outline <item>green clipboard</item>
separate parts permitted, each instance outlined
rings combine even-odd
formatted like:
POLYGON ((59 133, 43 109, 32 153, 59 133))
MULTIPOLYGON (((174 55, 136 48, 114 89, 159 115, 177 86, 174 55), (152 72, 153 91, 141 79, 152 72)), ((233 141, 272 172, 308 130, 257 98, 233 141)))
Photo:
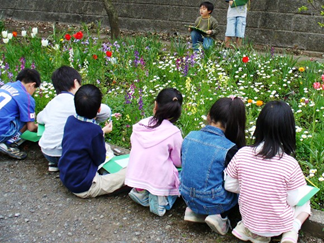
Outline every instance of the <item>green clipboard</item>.
POLYGON ((301 206, 303 205, 313 197, 320 189, 314 185, 306 176, 305 179, 313 186, 307 185, 306 185, 302 188, 302 192, 304 196, 300 199, 296 205, 297 206, 301 206))
POLYGON ((185 27, 192 28, 190 29, 198 31, 207 35, 206 31, 203 30, 194 26, 190 25, 185 25, 185 27))
POLYGON ((129 154, 125 154, 127 155, 122 155, 116 156, 110 159, 109 161, 105 162, 105 164, 101 167, 103 168, 110 173, 115 173, 126 167, 128 164, 129 158, 129 154))
POLYGON ((31 141, 34 142, 38 142, 40 139, 45 129, 45 126, 42 124, 38 124, 38 128, 37 132, 32 132, 28 130, 27 130, 19 137, 25 140, 31 141))

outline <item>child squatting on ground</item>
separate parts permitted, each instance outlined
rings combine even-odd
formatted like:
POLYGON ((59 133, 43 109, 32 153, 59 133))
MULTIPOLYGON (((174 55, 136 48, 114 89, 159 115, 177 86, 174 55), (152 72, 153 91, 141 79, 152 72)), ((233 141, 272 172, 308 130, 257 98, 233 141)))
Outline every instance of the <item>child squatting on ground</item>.
MULTIPOLYGON (((39 142, 39 145, 44 156, 48 162, 48 170, 52 172, 58 171, 58 162, 62 154, 62 149, 61 142, 62 144, 64 126, 68 117, 75 114, 74 95, 81 86, 82 77, 74 68, 66 66, 62 66, 54 71, 51 78, 54 87, 56 91, 57 96, 55 96, 37 116, 37 122, 45 125, 45 130, 39 142)), ((98 122, 104 122, 111 116, 111 110, 106 104, 101 104, 101 108, 100 113, 97 113, 96 120, 98 122)))
POLYGON ((0 88, 0 151, 5 154, 6 154, 15 159, 22 159, 26 158, 27 154, 19 150, 18 146, 21 141, 20 135, 27 130, 32 131, 36 131, 38 126, 35 123, 35 101, 32 96, 41 83, 40 75, 36 70, 27 68, 19 72, 16 78, 16 82, 6 84, 0 88))
POLYGON ((95 197, 112 193, 124 186, 124 182, 126 170, 125 168, 115 173, 102 175, 98 174, 98 167, 106 160, 106 151, 104 134, 112 132, 112 122, 107 123, 103 128, 99 126, 95 118, 100 110, 102 95, 99 89, 93 85, 87 84, 78 89, 74 97, 76 115, 69 117, 65 125, 62 143, 62 155, 59 161, 58 165, 60 172, 60 179, 67 188, 77 196, 83 198, 95 197))
POLYGON ((151 212, 159 216, 163 216, 167 210, 170 210, 179 195, 179 181, 177 167, 181 166, 180 150, 183 139, 180 130, 174 124, 179 118, 181 114, 181 107, 183 99, 181 94, 178 90, 171 88, 167 88, 160 91, 154 103, 153 116, 142 120, 133 126, 133 132, 131 136, 131 143, 132 147, 130 153, 129 162, 126 175, 125 184, 133 188, 129 194, 132 200, 145 207, 149 207, 151 212))
POLYGON ((246 117, 244 104, 240 98, 233 97, 231 98, 221 98, 213 104, 208 114, 207 119, 208 124, 199 131, 191 131, 185 138, 182 145, 182 170, 180 174, 180 192, 187 206, 185 213, 184 220, 188 221, 208 224, 212 230, 224 236, 228 231, 230 224, 228 217, 230 212, 237 208, 238 196, 234 193, 226 191, 224 187, 224 179, 223 172, 227 165, 238 149, 245 145, 245 127, 246 117))
POLYGON ((300 189, 306 185, 303 173, 297 161, 291 156, 296 148, 295 127, 295 121, 291 108, 284 101, 271 101, 265 105, 258 117, 256 124, 256 129, 254 133, 255 141, 253 145, 244 147, 237 152, 225 170, 226 175, 225 182, 225 189, 234 192, 239 193, 239 206, 242 219, 232 231, 233 235, 242 240, 254 242, 270 242, 272 236, 282 235, 281 243, 297 243, 298 237, 298 233, 304 221, 311 215, 310 201, 301 206, 295 206, 304 195, 300 195, 300 189))
POLYGON ((195 27, 200 29, 206 32, 206 34, 201 32, 198 30, 196 30, 189 28, 190 33, 191 31, 192 46, 195 51, 198 51, 199 47, 199 44, 202 44, 204 49, 208 49, 213 46, 215 37, 218 33, 219 32, 217 20, 213 17, 211 15, 212 11, 213 13, 214 6, 212 3, 208 2, 202 2, 200 5, 200 17, 197 18, 194 25, 195 27))

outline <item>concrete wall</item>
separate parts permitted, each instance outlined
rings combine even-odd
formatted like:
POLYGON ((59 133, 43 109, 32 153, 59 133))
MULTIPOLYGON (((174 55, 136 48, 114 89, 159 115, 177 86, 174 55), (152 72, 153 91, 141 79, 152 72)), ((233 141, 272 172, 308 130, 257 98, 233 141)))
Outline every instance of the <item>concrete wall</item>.
MULTIPOLYGON (((298 12, 298 8, 306 3, 308 0, 251 0, 250 10, 248 14, 246 34, 246 38, 254 44, 258 44, 278 47, 295 48, 313 51, 324 52, 324 28, 319 27, 317 22, 323 22, 324 18, 314 11, 309 11, 303 14, 298 12)), ((183 25, 192 23, 198 15, 198 9, 201 1, 193 0, 179 0, 175 1, 167 0, 112 0, 120 18, 120 28, 137 31, 151 31, 171 33, 177 32, 182 33, 186 33, 186 29, 183 25)), ((20 20, 37 21, 54 21, 68 23, 75 23, 101 21, 103 25, 108 25, 108 21, 102 0, 0 0, 0 17, 5 18, 9 17, 20 20)), ((226 24, 226 17, 227 5, 224 0, 211 0, 215 5, 215 9, 212 15, 219 21, 221 31, 217 38, 223 41, 226 24)), ((324 0, 316 0, 320 4, 324 5, 324 0)))

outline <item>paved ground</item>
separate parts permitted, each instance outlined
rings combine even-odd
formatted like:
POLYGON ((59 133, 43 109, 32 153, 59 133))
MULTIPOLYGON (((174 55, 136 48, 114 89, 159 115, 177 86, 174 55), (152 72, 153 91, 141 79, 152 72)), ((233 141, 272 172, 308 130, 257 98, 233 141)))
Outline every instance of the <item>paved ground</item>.
MULTIPOLYGON (((185 206, 182 200, 178 200, 173 209, 168 212, 164 217, 159 217, 152 214, 148 210, 132 202, 125 193, 115 196, 104 196, 93 199, 80 199, 72 195, 61 183, 57 173, 47 173, 47 164, 36 143, 27 143, 21 146, 28 154, 28 158, 22 161, 14 160, 0 153, 0 242, 100 242, 214 242, 240 242, 229 233, 223 237, 212 232, 207 225, 190 223, 183 221, 185 206)), ((323 243, 321 239, 312 237, 306 233, 302 235, 299 242, 304 243, 314 242, 323 243)), ((271 242, 279 242, 277 238, 271 242)))

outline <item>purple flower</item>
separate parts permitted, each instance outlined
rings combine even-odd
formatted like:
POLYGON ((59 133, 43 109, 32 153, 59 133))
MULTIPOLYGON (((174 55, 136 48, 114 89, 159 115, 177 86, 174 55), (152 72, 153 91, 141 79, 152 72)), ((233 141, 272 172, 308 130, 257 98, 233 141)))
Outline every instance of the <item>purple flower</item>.
POLYGON ((25 65, 26 61, 24 57, 21 57, 19 60, 21 64, 20 68, 21 68, 22 71, 25 67, 25 65))

